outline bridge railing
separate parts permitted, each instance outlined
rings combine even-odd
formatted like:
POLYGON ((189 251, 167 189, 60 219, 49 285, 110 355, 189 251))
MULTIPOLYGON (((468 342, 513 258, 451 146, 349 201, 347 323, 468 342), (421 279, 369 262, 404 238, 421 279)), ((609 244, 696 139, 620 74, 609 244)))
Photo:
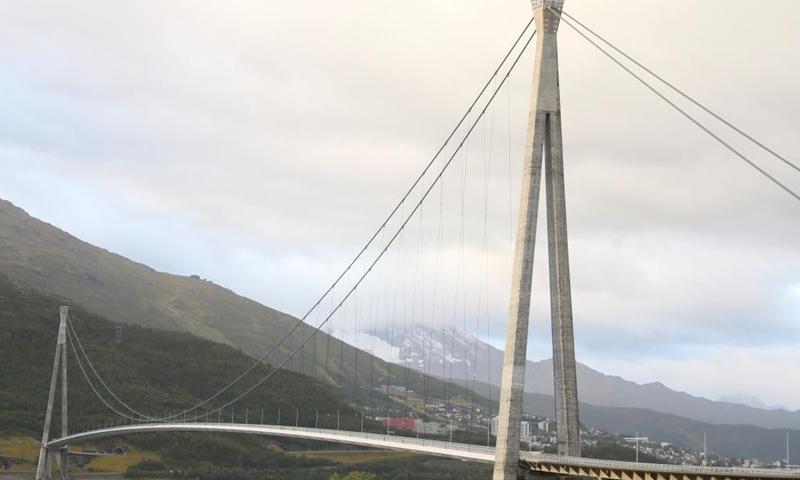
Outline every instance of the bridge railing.
MULTIPOLYGON (((90 436, 131 433, 152 430, 174 430, 179 431, 183 429, 202 430, 206 427, 210 430, 261 434, 268 435, 273 432, 292 432, 325 441, 334 441, 338 438, 362 439, 361 444, 372 443, 376 446, 405 445, 440 451, 463 452, 475 455, 474 459, 479 456, 488 457, 479 460, 486 461, 494 457, 496 451, 493 447, 455 443, 437 440, 373 433, 303 427, 256 424, 246 424, 207 422, 200 423, 187 422, 170 424, 142 424, 105 428, 73 435, 60 439, 53 440, 48 444, 53 446, 82 441, 81 437, 90 436)), ((533 452, 520 451, 520 460, 524 462, 547 464, 554 466, 569 466, 581 468, 589 468, 651 472, 679 473, 718 476, 722 475, 751 477, 758 476, 776 478, 800 478, 800 469, 768 469, 709 467, 667 464, 637 463, 563 456, 533 452)), ((453 455, 457 457, 468 457, 461 454, 453 455)))
POLYGON ((495 449, 491 447, 447 442, 443 441, 401 436, 342 430, 319 429, 304 427, 262 425, 251 425, 254 427, 263 427, 272 429, 310 433, 329 434, 333 434, 346 437, 397 443, 450 450, 462 451, 490 455, 494 455, 495 449))
MULTIPOLYGON (((280 431, 322 435, 338 437, 356 438, 383 444, 390 443, 409 445, 453 451, 459 451, 490 456, 494 456, 495 452, 494 448, 484 446, 464 444, 419 438, 373 433, 303 427, 271 425, 254 423, 245 424, 218 422, 190 422, 177 423, 133 424, 103 428, 71 435, 69 437, 79 437, 87 434, 108 433, 118 432, 122 434, 126 432, 131 432, 154 429, 164 430, 185 428, 190 425, 195 427, 209 426, 225 428, 229 427, 236 430, 248 430, 253 432, 264 431, 280 431)), ((61 443, 64 439, 54 439, 50 443, 61 443)))

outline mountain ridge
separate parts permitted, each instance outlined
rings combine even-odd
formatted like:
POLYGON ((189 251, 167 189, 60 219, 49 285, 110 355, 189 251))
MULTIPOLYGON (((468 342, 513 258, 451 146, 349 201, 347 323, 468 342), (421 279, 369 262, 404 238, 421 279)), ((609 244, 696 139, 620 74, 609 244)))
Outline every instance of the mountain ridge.
POLYGON ((317 332, 313 340, 303 344, 316 329, 294 317, 258 303, 221 286, 200 279, 159 272, 149 267, 85 242, 54 226, 36 219, 6 200, 0 200, 0 272, 13 280, 70 300, 82 306, 88 311, 115 322, 183 332, 237 348, 257 359, 273 348, 275 349, 264 361, 279 367, 295 349, 299 350, 283 368, 354 391, 367 385, 394 384, 430 391, 451 391, 442 381, 422 379, 417 375, 408 376, 404 367, 394 366, 327 335, 324 331, 317 332))
MULTIPOLYGON (((746 424, 767 428, 800 428, 800 411, 793 412, 779 409, 767 410, 730 402, 717 402, 687 393, 673 390, 660 382, 638 384, 615 375, 606 375, 579 362, 577 366, 579 395, 582 402, 600 407, 622 407, 646 409, 711 424, 746 424)), ((439 351, 429 355, 433 365, 430 373, 439 377, 442 371, 438 364, 445 358, 454 358, 457 365, 465 361, 478 367, 474 369, 476 381, 499 386, 503 356, 502 351, 476 338, 471 333, 449 329, 444 334, 445 341, 436 342, 446 348, 454 344, 453 351, 439 351), (477 345, 478 356, 492 355, 490 359, 481 362, 468 355, 475 350, 473 345, 477 345), (486 365, 491 365, 495 371, 489 372, 486 365), (466 350, 469 358, 461 358, 466 350)), ((553 396, 553 377, 552 360, 530 361, 526 365, 525 388, 526 392, 553 396)), ((399 351, 397 358, 423 358, 425 353, 419 345, 409 345, 406 337, 404 345, 394 344, 399 351)), ((444 378, 462 382, 465 378, 463 368, 454 368, 446 371, 444 378)), ((408 338, 442 337, 441 329, 435 328, 427 333, 417 333, 408 338)), ((420 361, 401 363, 420 372, 420 361)), ((387 337, 381 337, 385 332, 376 329, 375 335, 388 344, 394 343, 387 337)), ((472 379, 473 370, 469 370, 466 378, 472 379)), ((421 325, 413 325, 411 329, 419 329, 421 325)), ((369 344, 363 338, 359 344, 369 344)))

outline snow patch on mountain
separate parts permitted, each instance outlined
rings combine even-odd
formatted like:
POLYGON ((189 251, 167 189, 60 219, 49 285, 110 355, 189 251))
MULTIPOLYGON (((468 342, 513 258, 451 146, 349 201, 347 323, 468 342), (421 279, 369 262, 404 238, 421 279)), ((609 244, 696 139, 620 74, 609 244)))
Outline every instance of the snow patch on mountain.
POLYGON ((329 334, 347 343, 368 352, 385 361, 402 365, 434 375, 448 376, 454 365, 461 365, 468 369, 481 365, 481 360, 488 354, 487 345, 469 333, 450 327, 439 329, 428 327, 424 329, 420 324, 406 327, 390 329, 384 328, 369 332, 359 332, 343 329, 332 330, 329 334))

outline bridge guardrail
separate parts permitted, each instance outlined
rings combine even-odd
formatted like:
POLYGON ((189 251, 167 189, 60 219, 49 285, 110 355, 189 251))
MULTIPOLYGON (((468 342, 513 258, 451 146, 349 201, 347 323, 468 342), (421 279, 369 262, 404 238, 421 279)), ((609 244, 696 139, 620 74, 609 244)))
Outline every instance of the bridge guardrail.
MULTIPOLYGON (((178 430, 185 429, 189 424, 202 431, 204 426, 215 426, 222 430, 258 433, 269 436, 270 431, 282 431, 323 435, 330 437, 344 437, 357 438, 375 442, 376 446, 396 444, 412 445, 446 451, 466 452, 491 457, 495 456, 495 448, 489 447, 416 438, 373 433, 288 426, 252 424, 218 423, 199 423, 188 422, 171 424, 136 424, 105 428, 70 435, 61 439, 52 440, 48 445, 57 445, 73 443, 68 440, 74 438, 77 442, 83 437, 90 436, 121 434, 128 432, 145 431, 158 427, 166 430, 173 429, 178 430)), ((692 466, 688 465, 637 463, 563 456, 533 452, 520 451, 520 461, 587 468, 710 475, 719 475, 766 476, 776 478, 800 478, 800 469, 766 469, 692 466)))

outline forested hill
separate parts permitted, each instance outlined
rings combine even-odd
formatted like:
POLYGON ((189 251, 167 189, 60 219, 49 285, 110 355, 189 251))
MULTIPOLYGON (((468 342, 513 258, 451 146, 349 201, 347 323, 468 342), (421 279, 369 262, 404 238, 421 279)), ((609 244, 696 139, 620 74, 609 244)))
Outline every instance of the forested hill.
MULTIPOLYGON (((71 299, 90 311, 116 322, 182 331, 236 347, 257 357, 286 335, 298 319, 241 296, 230 290, 198 277, 175 275, 157 271, 145 265, 85 242, 54 226, 33 217, 6 200, 0 199, 0 271, 13 279, 57 295, 71 299)), ((330 339, 321 331, 318 341, 307 346, 297 360, 286 365, 289 370, 320 374, 324 370, 335 380, 353 379, 357 372, 363 381, 372 381, 363 374, 375 370, 387 371, 385 363, 334 338, 330 339), (331 360, 324 366, 305 361, 311 357, 331 360)), ((311 327, 304 323, 287 344, 296 345, 311 332, 311 327)), ((286 343, 275 351, 276 356, 287 356, 286 343)))
MULTIPOLYGON (((43 423, 59 321, 59 305, 69 305, 72 322, 93 364, 111 389, 133 409, 152 414, 179 411, 204 399, 226 385, 254 362, 253 358, 230 346, 202 339, 189 334, 129 325, 123 326, 121 343, 115 343, 117 324, 88 312, 69 301, 21 284, 0 274, 0 397, 0 432, 39 435, 43 423)), ((318 409, 322 426, 335 426, 336 411, 340 411, 343 425, 354 429, 361 418, 349 405, 341 400, 334 389, 309 377, 285 371, 279 371, 243 400, 235 404, 234 413, 237 421, 245 422, 245 410, 249 411, 250 421, 260 421, 262 407, 267 422, 277 421, 278 408, 282 408, 284 421, 295 421, 295 411, 299 409, 300 424, 312 425, 318 409)), ((77 427, 103 422, 115 418, 90 390, 70 349, 68 367, 70 411, 70 426, 77 427)), ((212 409, 229 401, 272 370, 268 365, 259 365, 235 387, 207 406, 212 409)), ((230 421, 231 409, 226 408, 224 415, 230 421)), ((53 425, 61 424, 57 414, 53 425)))

